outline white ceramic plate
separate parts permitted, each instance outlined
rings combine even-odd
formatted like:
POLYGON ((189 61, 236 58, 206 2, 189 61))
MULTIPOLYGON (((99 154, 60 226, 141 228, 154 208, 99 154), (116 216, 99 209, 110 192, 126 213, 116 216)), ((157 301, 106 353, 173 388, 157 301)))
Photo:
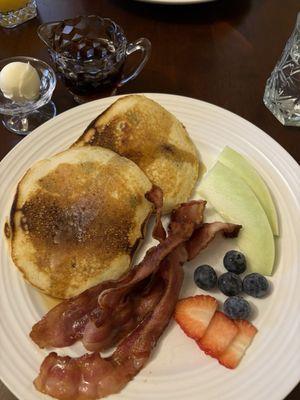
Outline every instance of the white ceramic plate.
MULTIPOLYGON (((282 147, 255 126, 234 114, 210 104, 193 99, 165 94, 148 94, 172 112, 185 124, 208 168, 225 145, 229 145, 248 157, 270 187, 280 215, 281 236, 277 243, 277 258, 275 274, 270 280, 274 289, 268 298, 251 302, 255 310, 254 323, 260 330, 239 367, 233 371, 226 369, 200 351, 194 342, 186 337, 176 324, 172 322, 157 347, 148 365, 121 393, 109 398, 128 400, 154 399, 165 400, 197 400, 201 398, 208 400, 250 400, 283 399, 297 383, 300 375, 299 310, 300 265, 299 248, 300 227, 299 220, 299 185, 300 177, 298 165, 282 147)), ((1 235, 0 260, 1 327, 0 331, 1 357, 0 367, 3 381, 20 400, 34 400, 47 398, 34 390, 32 382, 47 351, 38 349, 27 336, 31 327, 46 312, 47 307, 41 295, 24 281, 9 259, 3 235, 1 235)), ((74 108, 47 122, 19 143, 0 163, 0 188, 1 230, 8 214, 16 184, 28 168, 36 161, 67 148, 82 132, 89 122, 117 98, 106 98, 74 108)), ((234 246, 234 241, 219 238, 197 258, 194 264, 185 267, 186 277, 181 296, 202 292, 194 286, 192 277, 194 266, 201 263, 211 263, 221 272, 224 252, 234 246)), ((79 356, 84 351, 80 343, 59 353, 79 356)), ((212 294, 222 300, 222 295, 217 292, 212 294)))

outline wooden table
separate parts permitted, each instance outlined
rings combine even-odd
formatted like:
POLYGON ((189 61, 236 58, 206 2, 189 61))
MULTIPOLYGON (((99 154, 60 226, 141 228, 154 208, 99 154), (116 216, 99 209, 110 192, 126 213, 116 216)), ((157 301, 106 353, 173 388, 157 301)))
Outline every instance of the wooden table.
MULTIPOLYGON (((265 131, 277 141, 299 162, 300 158, 300 128, 283 127, 263 105, 262 98, 266 81, 280 55, 286 41, 294 27, 297 13, 299 9, 299 0, 222 0, 211 3, 185 6, 164 6, 137 2, 130 0, 37 0, 39 13, 37 18, 12 30, 0 29, 0 58, 22 55, 33 56, 48 61, 47 50, 38 38, 36 32, 39 23, 68 18, 81 14, 95 14, 110 17, 122 26, 130 40, 143 36, 150 39, 153 47, 151 59, 137 79, 124 87, 119 93, 138 92, 163 92, 189 96, 210 102, 227 109, 247 119, 265 131)), ((60 81, 53 96, 59 113, 77 105, 60 81)), ((0 124, 0 159, 23 138, 8 132, 0 124)), ((0 400, 11 400, 16 398, 2 385, 0 389, 0 400)), ((286 399, 295 400, 300 398, 300 384, 286 399)))

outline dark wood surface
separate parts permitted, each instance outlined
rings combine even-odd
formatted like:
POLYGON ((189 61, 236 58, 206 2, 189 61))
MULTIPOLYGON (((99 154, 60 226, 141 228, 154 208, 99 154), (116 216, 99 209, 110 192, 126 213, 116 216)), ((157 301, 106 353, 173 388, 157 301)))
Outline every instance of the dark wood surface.
MULTIPOLYGON (((144 92, 159 92, 179 94, 204 100, 225 108, 247 119, 262 129, 276 140, 299 162, 300 158, 300 129, 282 126, 264 106, 262 100, 265 83, 277 60, 295 24, 296 16, 300 9, 299 0, 220 0, 212 3, 184 6, 166 6, 136 2, 131 0, 37 0, 39 13, 37 18, 11 30, 0 29, 0 58, 21 55, 32 56, 49 61, 47 51, 37 36, 36 31, 39 23, 63 19, 81 14, 95 14, 112 18, 124 28, 128 39, 132 40, 144 36, 150 39, 153 47, 150 61, 137 79, 123 87, 120 93, 144 92)), ((76 105, 64 86, 59 81, 53 98, 60 113, 76 105)), ((1 124, 0 129, 0 159, 22 139, 17 135, 7 132, 1 124)), ((0 400, 11 400, 16 398, 0 383, 0 400)), ((300 384, 285 399, 295 400, 300 398, 300 384)))

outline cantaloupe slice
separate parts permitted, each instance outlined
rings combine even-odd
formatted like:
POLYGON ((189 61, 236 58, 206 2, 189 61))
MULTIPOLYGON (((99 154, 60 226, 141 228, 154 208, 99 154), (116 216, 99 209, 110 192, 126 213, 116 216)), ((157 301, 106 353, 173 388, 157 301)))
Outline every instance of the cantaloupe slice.
POLYGON ((278 223, 278 219, 276 209, 270 193, 268 187, 252 165, 240 154, 234 150, 227 146, 226 146, 220 154, 217 161, 219 161, 239 175, 251 188, 257 197, 261 204, 267 216, 272 229, 274 235, 279 235, 278 223))
POLYGON ((238 246, 245 255, 247 259, 248 271, 258 272, 264 275, 271 275, 273 269, 275 254, 275 250, 273 233, 266 214, 258 199, 248 184, 233 171, 218 161, 213 168, 209 171, 203 179, 200 185, 199 192, 215 209, 226 221, 240 224, 244 227, 240 232, 237 241, 238 246))

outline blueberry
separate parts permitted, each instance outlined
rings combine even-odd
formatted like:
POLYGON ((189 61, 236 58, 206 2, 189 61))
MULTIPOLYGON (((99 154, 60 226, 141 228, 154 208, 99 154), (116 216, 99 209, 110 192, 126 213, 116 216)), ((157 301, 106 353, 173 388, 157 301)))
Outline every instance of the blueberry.
POLYGON ((227 298, 223 305, 224 312, 229 318, 236 319, 246 319, 249 317, 250 313, 250 306, 247 300, 240 296, 234 296, 227 298))
POLYGON ((219 288, 225 295, 230 296, 234 296, 239 294, 242 290, 242 282, 241 278, 237 275, 231 272, 226 272, 219 277, 218 282, 218 286, 219 288))
POLYGON ((244 278, 243 283, 243 288, 244 292, 251 296, 258 298, 262 298, 263 297, 267 294, 269 286, 267 279, 262 275, 258 273, 251 273, 244 278))
POLYGON ((240 252, 233 250, 231 250, 226 253, 223 259, 223 262, 224 266, 227 270, 236 274, 240 274, 243 273, 246 269, 246 260, 244 255, 240 252))
POLYGON ((212 267, 208 265, 203 265, 198 267, 197 267, 195 271, 194 272, 194 280, 197 286, 202 289, 207 290, 209 290, 215 287, 217 282, 217 277, 216 273, 212 267))

